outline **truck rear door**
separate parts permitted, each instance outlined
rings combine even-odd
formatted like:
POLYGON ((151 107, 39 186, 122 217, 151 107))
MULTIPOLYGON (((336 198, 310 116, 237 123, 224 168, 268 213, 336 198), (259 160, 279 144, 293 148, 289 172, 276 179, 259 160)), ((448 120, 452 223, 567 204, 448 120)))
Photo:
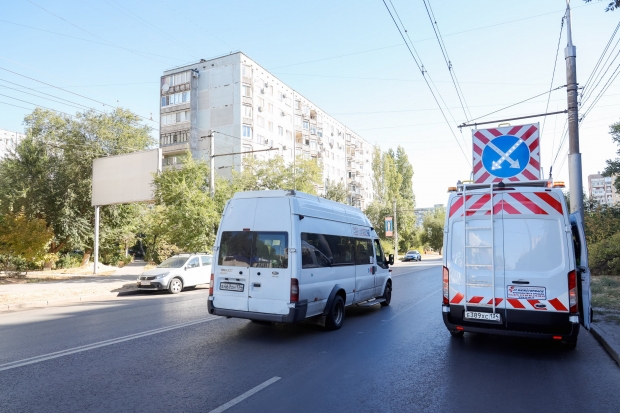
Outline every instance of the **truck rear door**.
POLYGON ((574 248, 577 273, 578 273, 580 281, 579 298, 579 303, 580 323, 589 330, 592 316, 590 282, 590 271, 588 261, 588 254, 585 235, 583 222, 580 214, 577 212, 570 215, 570 219, 572 232, 572 237, 574 248))
POLYGON ((566 325, 569 306, 568 285, 568 274, 571 269, 570 251, 563 204, 556 192, 539 188, 506 191, 503 196, 503 254, 506 290, 507 327, 516 329, 541 328, 553 328, 566 325))

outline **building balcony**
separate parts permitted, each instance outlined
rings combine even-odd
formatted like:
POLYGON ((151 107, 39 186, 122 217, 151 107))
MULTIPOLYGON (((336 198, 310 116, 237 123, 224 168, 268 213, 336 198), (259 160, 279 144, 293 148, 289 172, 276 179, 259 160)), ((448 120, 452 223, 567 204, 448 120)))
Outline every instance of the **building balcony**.
POLYGON ((243 96, 242 99, 242 104, 250 105, 254 104, 253 103, 252 97, 243 96))
POLYGON ((252 118, 244 117, 243 116, 242 121, 243 124, 253 126, 253 120, 252 118))
POLYGON ((162 150, 162 155, 167 155, 182 154, 188 151, 189 149, 189 144, 188 142, 185 142, 181 143, 177 143, 166 145, 159 145, 162 150))
POLYGON ((243 76, 242 77, 242 83, 249 84, 247 85, 251 85, 253 84, 252 79, 251 77, 243 76))

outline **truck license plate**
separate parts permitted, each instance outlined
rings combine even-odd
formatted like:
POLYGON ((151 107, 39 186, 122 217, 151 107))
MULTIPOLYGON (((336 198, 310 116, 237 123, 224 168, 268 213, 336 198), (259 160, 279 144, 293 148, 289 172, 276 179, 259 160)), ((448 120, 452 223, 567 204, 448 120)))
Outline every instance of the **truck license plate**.
POLYGON ((221 282, 220 285, 220 290, 231 291, 239 292, 243 292, 244 288, 244 285, 240 283, 233 283, 221 282))
POLYGON ((474 312, 476 311, 465 311, 465 319, 468 319, 472 321, 483 321, 494 322, 501 323, 501 315, 498 313, 474 312))

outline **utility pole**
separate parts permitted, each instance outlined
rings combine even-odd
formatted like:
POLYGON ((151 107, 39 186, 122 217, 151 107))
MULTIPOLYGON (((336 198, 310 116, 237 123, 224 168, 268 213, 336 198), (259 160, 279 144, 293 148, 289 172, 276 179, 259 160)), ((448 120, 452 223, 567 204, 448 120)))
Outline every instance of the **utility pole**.
POLYGON ((393 222, 394 242, 394 252, 395 250, 394 256, 395 260, 398 260, 398 243, 397 222, 396 199, 393 202, 393 213, 394 217, 393 222))
POLYGON ((579 129, 578 106, 578 88, 576 72, 576 48, 572 42, 571 23, 570 0, 567 0, 566 18, 567 20, 567 45, 565 52, 567 83, 568 132, 569 136, 569 150, 568 161, 569 175, 570 209, 571 212, 579 212, 583 216, 583 201, 582 170, 581 155, 579 151, 579 129))
POLYGON ((208 136, 210 136, 210 194, 211 198, 214 198, 215 192, 215 156, 214 151, 215 147, 214 142, 214 133, 215 132, 211 131, 208 136))

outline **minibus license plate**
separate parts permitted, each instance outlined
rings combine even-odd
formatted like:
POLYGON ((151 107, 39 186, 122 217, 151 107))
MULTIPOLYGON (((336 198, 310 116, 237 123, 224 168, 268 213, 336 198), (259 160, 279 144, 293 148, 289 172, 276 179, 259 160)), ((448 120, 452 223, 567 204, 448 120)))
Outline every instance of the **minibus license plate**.
POLYGON ((142 281, 139 283, 143 286, 147 286, 151 284, 150 281, 142 281))
POLYGON ((465 319, 476 321, 501 322, 501 315, 498 313, 475 312, 475 311, 465 311, 465 319))
POLYGON ((239 292, 243 292, 244 288, 244 285, 240 283, 231 283, 224 282, 220 283, 220 290, 231 291, 239 292))

